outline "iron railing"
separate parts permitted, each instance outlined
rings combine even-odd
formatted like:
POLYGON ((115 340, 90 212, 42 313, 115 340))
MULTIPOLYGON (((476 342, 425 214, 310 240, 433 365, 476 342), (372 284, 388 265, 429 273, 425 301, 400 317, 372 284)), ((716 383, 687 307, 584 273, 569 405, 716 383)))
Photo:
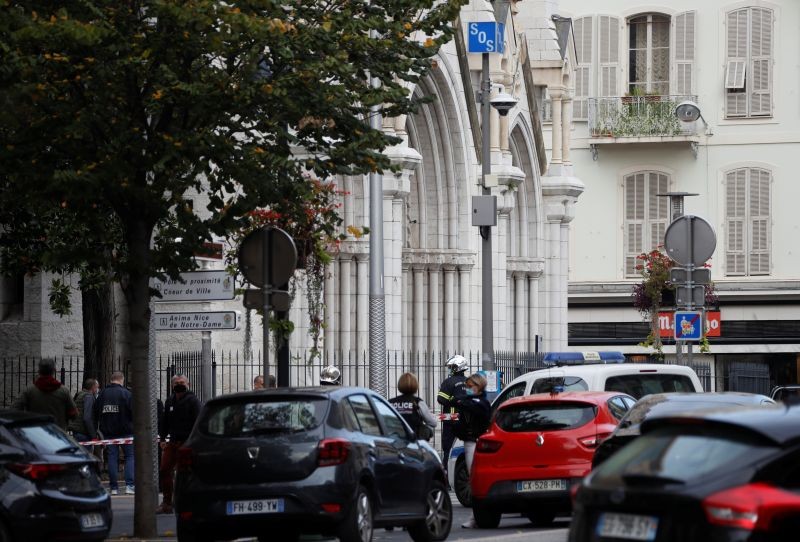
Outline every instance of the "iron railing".
POLYGON ((588 98, 588 125, 592 137, 638 137, 661 136, 688 136, 697 134, 696 122, 685 123, 680 121, 675 114, 675 106, 686 100, 696 101, 696 96, 678 95, 647 95, 643 96, 632 96, 588 98))

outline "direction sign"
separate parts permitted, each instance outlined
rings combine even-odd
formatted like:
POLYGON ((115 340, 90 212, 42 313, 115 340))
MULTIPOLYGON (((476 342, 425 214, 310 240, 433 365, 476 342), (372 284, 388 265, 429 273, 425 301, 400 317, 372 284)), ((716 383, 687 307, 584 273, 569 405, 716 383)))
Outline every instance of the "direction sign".
MULTIPOLYGON (((707 268, 699 268, 692 271, 692 281, 696 284, 710 284, 710 270, 707 268)), ((683 283, 687 282, 687 270, 683 268, 673 267, 670 271, 669 281, 673 283, 683 283)))
POLYGON ((161 298, 153 297, 154 302, 176 302, 222 300, 232 300, 235 295, 235 279, 224 270, 211 270, 209 271, 198 271, 182 273, 179 280, 167 278, 163 280, 155 279, 151 280, 151 287, 161 293, 161 298))
POLYGON ((205 312, 181 312, 155 313, 155 331, 203 331, 226 330, 234 330, 238 328, 238 311, 209 311, 205 312))
POLYGON ((675 340, 692 341, 699 341, 702 337, 703 323, 702 312, 696 311, 676 311, 674 315, 674 334, 675 340))
POLYGON ((494 22, 471 22, 467 24, 468 32, 468 52, 473 53, 504 53, 504 31, 505 25, 494 22))
POLYGON ((674 220, 667 228, 664 238, 665 249, 670 258, 681 265, 701 265, 712 256, 716 247, 716 236, 710 224, 701 217, 690 215, 684 215, 674 220))
POLYGON ((679 284, 676 288, 675 298, 676 302, 676 306, 687 306, 690 302, 697 307, 703 307, 705 304, 705 287, 702 285, 696 285, 691 288, 679 284))

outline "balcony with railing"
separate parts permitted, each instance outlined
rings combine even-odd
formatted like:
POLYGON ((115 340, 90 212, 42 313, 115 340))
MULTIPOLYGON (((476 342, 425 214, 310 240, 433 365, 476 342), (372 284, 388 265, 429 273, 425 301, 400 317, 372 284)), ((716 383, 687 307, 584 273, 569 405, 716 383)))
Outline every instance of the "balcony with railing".
POLYGON ((680 95, 646 95, 642 96, 632 96, 588 98, 588 125, 591 137, 590 142, 596 160, 597 144, 651 143, 668 142, 687 142, 695 145, 699 140, 696 122, 688 123, 681 122, 675 115, 676 106, 686 100, 696 101, 696 96, 680 95))

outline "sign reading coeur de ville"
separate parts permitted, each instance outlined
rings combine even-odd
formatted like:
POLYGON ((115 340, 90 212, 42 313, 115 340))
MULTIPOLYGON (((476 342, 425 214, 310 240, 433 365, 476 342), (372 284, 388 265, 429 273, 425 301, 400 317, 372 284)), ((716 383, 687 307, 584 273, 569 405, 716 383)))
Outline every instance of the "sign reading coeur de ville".
POLYGON ((224 300, 232 300, 235 295, 235 281, 225 270, 212 270, 210 271, 201 271, 187 272, 180 274, 181 280, 175 280, 168 278, 163 280, 153 279, 151 283, 152 287, 160 292, 162 297, 152 299, 157 302, 178 302, 224 300))
POLYGON ((197 331, 230 330, 237 329, 238 325, 237 311, 206 311, 204 312, 187 312, 165 313, 156 313, 155 318, 155 329, 158 331, 197 331))

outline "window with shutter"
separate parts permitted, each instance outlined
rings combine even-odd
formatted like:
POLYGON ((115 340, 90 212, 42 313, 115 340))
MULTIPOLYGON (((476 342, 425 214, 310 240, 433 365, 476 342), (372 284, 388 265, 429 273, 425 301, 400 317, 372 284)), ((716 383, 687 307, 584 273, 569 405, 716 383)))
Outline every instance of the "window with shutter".
POLYGON ((668 198, 658 197, 658 193, 666 193, 669 189, 669 176, 660 172, 644 171, 627 175, 624 179, 624 253, 624 273, 626 278, 638 277, 639 273, 636 269, 637 261, 636 257, 642 253, 652 250, 663 244, 664 233, 669 222, 669 205, 668 198))
POLYGON ((588 120, 588 99, 592 94, 591 84, 592 78, 592 71, 593 25, 593 17, 588 16, 577 19, 573 24, 575 41, 577 52, 577 64, 576 69, 575 92, 573 103, 573 119, 578 120, 588 120))
POLYGON ((742 8, 727 13, 725 18, 726 30, 726 62, 724 83, 726 95, 725 103, 726 117, 731 118, 763 117, 772 115, 773 19, 773 11, 765 8, 742 8))
POLYGON ((690 11, 688 12, 680 13, 673 17, 675 42, 674 48, 675 70, 673 80, 674 94, 689 96, 693 94, 693 79, 695 51, 695 26, 696 12, 690 11))
POLYGON ((643 95, 647 94, 664 95, 669 95, 670 57, 670 18, 663 15, 649 14, 631 18, 628 22, 629 40, 629 67, 628 74, 629 78, 628 91, 634 95, 643 95))
POLYGON ((758 275, 770 275, 771 236, 770 215, 771 201, 771 172, 760 168, 742 168, 726 173, 726 197, 725 212, 726 246, 726 276, 758 275))
POLYGON ((618 77, 619 65, 619 30, 620 22, 619 18, 610 16, 599 16, 598 21, 599 37, 598 41, 599 47, 599 51, 598 55, 600 72, 598 94, 602 97, 619 95, 618 77))

